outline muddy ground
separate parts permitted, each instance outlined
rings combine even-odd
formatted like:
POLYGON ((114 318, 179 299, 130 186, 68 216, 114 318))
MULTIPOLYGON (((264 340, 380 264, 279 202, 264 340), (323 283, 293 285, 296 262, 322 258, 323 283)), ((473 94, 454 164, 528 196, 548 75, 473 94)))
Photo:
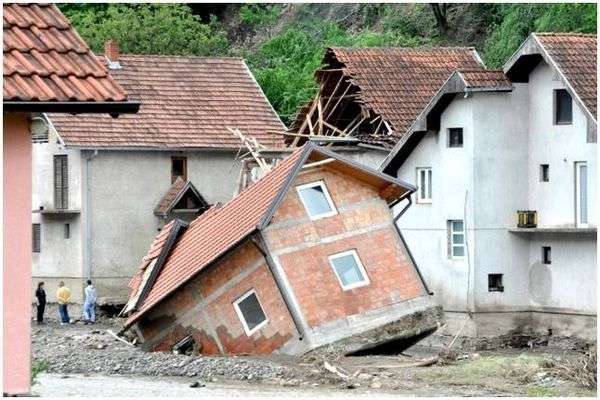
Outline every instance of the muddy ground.
POLYGON ((367 394, 371 393, 426 396, 595 396, 596 392, 556 374, 555 365, 580 356, 583 345, 579 342, 555 339, 547 340, 520 338, 513 345, 530 347, 512 349, 510 340, 474 341, 461 338, 453 345, 450 358, 430 366, 416 366, 423 360, 428 360, 437 355, 442 347, 450 343, 452 338, 434 334, 399 354, 327 358, 309 355, 300 359, 281 356, 258 357, 254 356, 210 357, 205 356, 193 357, 168 353, 148 353, 114 338, 108 331, 119 332, 121 321, 115 318, 104 318, 95 325, 74 324, 61 327, 51 315, 46 325, 32 324, 32 350, 35 369, 44 371, 33 391, 43 395, 53 395, 62 388, 69 394, 69 386, 85 392, 84 382, 88 382, 93 393, 93 385, 109 385, 119 394, 119 382, 131 391, 140 388, 140 396, 148 394, 142 389, 144 380, 152 379, 154 393, 168 395, 172 389, 186 394, 190 389, 211 393, 220 393, 229 389, 243 393, 249 390, 256 393, 283 390, 301 394, 318 393, 367 394))

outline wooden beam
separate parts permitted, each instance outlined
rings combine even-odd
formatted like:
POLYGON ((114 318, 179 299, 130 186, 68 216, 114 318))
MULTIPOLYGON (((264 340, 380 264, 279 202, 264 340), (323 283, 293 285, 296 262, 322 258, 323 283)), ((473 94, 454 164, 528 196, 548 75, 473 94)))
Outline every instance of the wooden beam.
POLYGON ((329 158, 322 160, 306 164, 301 167, 302 169, 306 169, 315 167, 330 163, 331 162, 335 161, 335 159, 333 158, 329 158))
POLYGON ((364 122, 366 118, 363 116, 359 122, 347 133, 347 136, 350 136, 356 129, 357 128, 364 122))
POLYGON ((341 74, 340 78, 337 83, 327 101, 324 107, 324 110, 327 110, 328 107, 333 97, 333 96, 337 91, 345 75, 341 74))
POLYGON ((335 104, 331 110, 327 115, 325 119, 327 119, 330 117, 337 107, 348 91, 351 86, 351 83, 348 83, 348 85, 342 95, 335 104))

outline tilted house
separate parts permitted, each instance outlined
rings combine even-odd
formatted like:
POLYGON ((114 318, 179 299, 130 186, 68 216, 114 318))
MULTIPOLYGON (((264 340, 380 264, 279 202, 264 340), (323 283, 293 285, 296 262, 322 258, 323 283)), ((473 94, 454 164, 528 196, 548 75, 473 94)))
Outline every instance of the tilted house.
POLYGON ((31 283, 31 200, 32 148, 31 141, 36 119, 36 112, 92 113, 109 113, 114 116, 137 111, 139 104, 128 100, 127 93, 111 77, 105 67, 96 59, 87 46, 57 7, 52 4, 3 4, 3 230, 3 339, 3 395, 26 395, 30 392, 31 376, 30 342, 31 302, 28 293, 31 283))
POLYGON ((261 179, 244 190, 225 205, 216 205, 189 224, 178 220, 170 221, 158 235, 130 283, 131 291, 129 301, 122 313, 128 316, 124 327, 136 332, 145 348, 154 351, 167 351, 193 340, 203 354, 266 353, 276 352, 298 354, 314 348, 345 340, 345 350, 357 350, 381 337, 378 329, 392 325, 413 312, 435 309, 426 288, 395 226, 390 207, 414 193, 413 187, 321 148, 308 144, 298 149, 261 179), (358 335, 362 339, 352 343, 353 335, 358 335))
POLYGON ((290 127, 286 141, 295 146, 310 140, 319 143, 333 143, 333 149, 376 169, 400 138, 405 134, 421 111, 448 77, 457 69, 484 69, 483 64, 474 48, 453 47, 449 48, 331 48, 327 49, 323 61, 323 67, 315 72, 315 78, 320 88, 315 98, 302 107, 290 127))
POLYGON ((114 42, 107 42, 105 56, 98 57, 100 66, 107 65, 112 76, 141 104, 139 113, 114 119, 108 116, 87 114, 71 115, 49 114, 39 116, 34 141, 33 221, 34 227, 33 284, 43 279, 50 288, 61 279, 74 291, 74 300, 80 302, 85 278, 91 277, 94 281, 101 301, 123 304, 127 299, 127 284, 136 264, 145 253, 158 229, 174 217, 190 221, 207 209, 210 204, 227 201, 238 191, 241 163, 234 161, 243 142, 228 130, 237 128, 270 149, 282 149, 283 143, 281 133, 285 128, 242 59, 144 55, 119 55, 114 42))
POLYGON ((568 33, 533 33, 499 71, 458 71, 449 78, 416 119, 409 131, 398 143, 382 166, 384 172, 415 184, 418 188, 415 205, 397 222, 438 301, 444 307, 451 329, 459 330, 465 318, 470 322, 462 333, 474 335, 497 335, 512 329, 533 329, 543 333, 596 338, 597 198, 596 35, 568 33))

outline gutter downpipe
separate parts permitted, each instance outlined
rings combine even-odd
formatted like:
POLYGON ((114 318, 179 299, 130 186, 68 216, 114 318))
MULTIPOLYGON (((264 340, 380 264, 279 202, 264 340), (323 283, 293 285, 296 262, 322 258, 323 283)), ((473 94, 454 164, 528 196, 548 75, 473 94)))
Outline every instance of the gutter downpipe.
POLYGON ((411 194, 414 192, 409 191, 397 200, 390 204, 390 208, 397 204, 401 201, 406 198, 408 199, 408 203, 400 212, 400 213, 393 218, 393 224, 396 231, 405 248, 410 259, 423 285, 426 292, 430 295, 434 294, 429 288, 409 248, 400 230, 397 225, 398 220, 408 209, 412 204, 412 199, 411 194))
POLYGON ((257 236, 258 240, 254 242, 265 259, 267 265, 274 279, 278 289, 281 294, 285 304, 289 312, 295 327, 299 335, 299 340, 303 340, 306 336, 306 332, 300 316, 297 310, 293 306, 293 302, 277 269, 268 249, 263 233, 259 229, 257 236))
POLYGON ((92 244, 91 246, 92 238, 92 232, 91 225, 92 221, 91 214, 92 213, 91 202, 91 162, 98 154, 98 150, 94 150, 93 153, 85 158, 86 162, 85 172, 86 174, 85 185, 86 187, 85 194, 86 192, 85 207, 85 273, 86 279, 91 279, 92 271, 91 258, 92 244))

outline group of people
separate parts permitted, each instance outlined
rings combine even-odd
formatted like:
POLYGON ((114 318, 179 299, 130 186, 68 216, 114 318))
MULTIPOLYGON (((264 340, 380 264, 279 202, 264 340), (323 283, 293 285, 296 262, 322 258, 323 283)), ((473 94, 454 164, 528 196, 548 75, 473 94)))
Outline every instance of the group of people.
MULTIPOLYGON (((61 326, 75 322, 69 317, 68 309, 68 305, 71 301, 71 292, 61 280, 58 285, 56 296, 61 326)), ((85 324, 94 323, 96 319, 95 314, 95 307, 97 299, 96 289, 93 285, 91 280, 87 280, 87 285, 84 292, 85 294, 85 298, 82 318, 85 324)), ((37 299, 37 324, 43 324, 44 315, 46 304, 46 293, 44 289, 44 282, 39 282, 35 295, 37 299)))

